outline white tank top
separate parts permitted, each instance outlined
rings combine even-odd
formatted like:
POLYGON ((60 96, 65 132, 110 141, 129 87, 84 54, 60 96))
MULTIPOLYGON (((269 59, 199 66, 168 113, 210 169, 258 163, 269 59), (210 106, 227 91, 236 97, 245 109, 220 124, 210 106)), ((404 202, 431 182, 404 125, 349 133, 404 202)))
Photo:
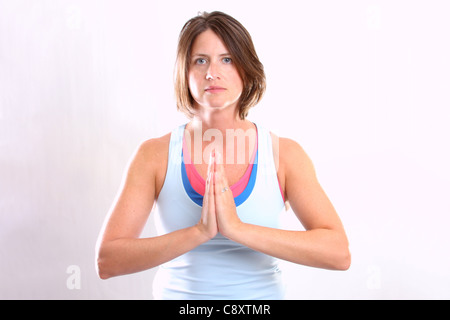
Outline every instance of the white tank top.
MULTIPOLYGON (((153 294, 155 299, 177 299, 181 300, 206 299, 283 299, 284 293, 281 272, 275 258, 251 249, 226 238, 219 233, 216 237, 186 253, 160 266, 153 283, 153 294)), ((275 228, 279 228, 279 215, 285 206, 280 190, 273 155, 270 131, 257 126, 258 138, 258 150, 250 179, 245 191, 235 199, 238 217, 245 223, 275 228)), ((201 214, 201 202, 192 195, 192 188, 186 178, 182 156, 182 146, 185 124, 172 131, 170 140, 168 164, 165 180, 157 201, 155 216, 156 228, 158 236, 198 224, 201 214)))

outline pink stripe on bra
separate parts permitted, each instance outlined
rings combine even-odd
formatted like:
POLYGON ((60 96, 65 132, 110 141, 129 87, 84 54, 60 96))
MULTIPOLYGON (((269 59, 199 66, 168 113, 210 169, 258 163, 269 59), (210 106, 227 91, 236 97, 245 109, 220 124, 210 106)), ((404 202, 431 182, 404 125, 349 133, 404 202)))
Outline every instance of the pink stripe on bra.
MULTIPOLYGON (((198 172, 195 167, 191 160, 190 152, 187 148, 185 139, 183 136, 183 157, 187 175, 189 181, 193 189, 199 194, 204 195, 205 191, 205 181, 198 172)), ((233 194, 233 198, 239 196, 245 189, 248 183, 252 171, 257 149, 258 142, 256 139, 255 147, 253 151, 252 159, 246 171, 239 181, 232 185, 230 188, 233 194)))

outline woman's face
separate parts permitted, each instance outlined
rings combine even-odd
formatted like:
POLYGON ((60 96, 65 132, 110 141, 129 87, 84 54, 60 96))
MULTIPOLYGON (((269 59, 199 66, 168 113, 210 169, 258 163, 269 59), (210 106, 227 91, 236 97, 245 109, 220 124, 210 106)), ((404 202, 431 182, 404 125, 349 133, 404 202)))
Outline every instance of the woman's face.
POLYGON ((191 49, 191 61, 189 61, 189 87, 191 94, 195 101, 194 103, 197 111, 199 107, 211 111, 215 109, 220 110, 226 108, 236 108, 243 89, 243 82, 227 48, 219 37, 211 30, 207 30, 197 36, 191 49))

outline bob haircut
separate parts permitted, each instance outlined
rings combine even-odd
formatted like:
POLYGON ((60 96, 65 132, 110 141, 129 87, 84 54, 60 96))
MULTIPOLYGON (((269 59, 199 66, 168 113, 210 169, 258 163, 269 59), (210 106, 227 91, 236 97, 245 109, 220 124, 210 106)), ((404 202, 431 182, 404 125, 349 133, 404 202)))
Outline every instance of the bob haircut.
POLYGON ((177 103, 177 109, 183 112, 191 119, 195 114, 194 100, 189 89, 188 75, 191 57, 191 48, 197 36, 203 32, 210 29, 222 40, 227 48, 243 82, 243 89, 238 103, 239 111, 239 117, 243 120, 248 114, 249 109, 257 104, 263 97, 266 87, 266 82, 264 68, 257 55, 250 35, 243 25, 231 16, 221 12, 216 11, 209 13, 201 13, 187 22, 182 29, 179 36, 175 72, 175 92, 177 103))

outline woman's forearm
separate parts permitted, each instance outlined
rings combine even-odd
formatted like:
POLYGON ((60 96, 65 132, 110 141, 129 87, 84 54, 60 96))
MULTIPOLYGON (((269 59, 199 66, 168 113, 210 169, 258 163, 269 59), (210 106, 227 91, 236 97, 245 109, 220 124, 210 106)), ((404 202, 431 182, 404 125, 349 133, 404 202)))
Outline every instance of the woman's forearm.
POLYGON ((249 224, 241 223, 236 229, 227 236, 231 239, 257 251, 285 260, 299 264, 315 267, 336 270, 348 270, 351 258, 345 233, 334 230, 324 229, 317 229, 305 231, 291 231, 265 227, 249 224))
POLYGON ((193 226, 175 231, 164 235, 155 237, 138 239, 132 238, 124 238, 107 241, 102 243, 97 253, 97 270, 101 279, 106 279, 117 276, 143 271, 157 266, 173 259, 189 251, 209 239, 202 233, 197 226, 193 226))

